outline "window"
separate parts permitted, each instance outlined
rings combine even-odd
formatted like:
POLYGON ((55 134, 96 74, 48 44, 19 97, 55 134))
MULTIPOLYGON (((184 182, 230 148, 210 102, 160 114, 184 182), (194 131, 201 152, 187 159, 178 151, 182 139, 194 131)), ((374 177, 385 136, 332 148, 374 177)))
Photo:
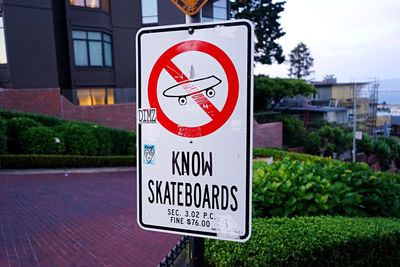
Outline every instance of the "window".
POLYGON ((100 8, 100 5, 99 0, 70 0, 70 5, 74 6, 78 6, 92 8, 100 8))
POLYGON ((75 65, 78 66, 89 67, 87 66, 96 67, 113 67, 112 52, 112 47, 111 36, 105 33, 89 31, 73 31, 72 34, 74 51, 75 65))
POLYGON ((100 105, 109 104, 113 104, 115 103, 114 98, 114 90, 111 88, 93 88, 87 89, 81 88, 77 90, 78 105, 83 106, 100 105))
POLYGON ((210 14, 207 16, 202 17, 202 21, 207 22, 214 21, 227 20, 228 18, 228 0, 217 0, 213 2, 213 10, 212 8, 213 17, 208 17, 212 14, 210 14))
POLYGON ((142 19, 142 23, 145 24, 147 24, 158 23, 158 13, 157 0, 141 0, 142 19))
POLYGON ((227 0, 218 0, 213 3, 213 16, 215 20, 227 20, 227 0))
POLYGON ((7 57, 5 41, 5 37, 3 21, 3 17, 0 17, 0 64, 7 64, 7 57))

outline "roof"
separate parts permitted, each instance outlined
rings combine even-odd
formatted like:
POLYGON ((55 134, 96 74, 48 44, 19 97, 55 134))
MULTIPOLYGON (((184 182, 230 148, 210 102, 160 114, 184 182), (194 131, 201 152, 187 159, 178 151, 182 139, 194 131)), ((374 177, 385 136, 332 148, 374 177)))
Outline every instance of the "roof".
POLYGON ((316 82, 310 82, 315 86, 345 86, 362 85, 366 85, 372 83, 370 82, 354 82, 340 83, 330 82, 318 81, 316 82))
POLYGON ((328 112, 347 112, 348 109, 343 107, 335 107, 317 106, 306 106, 304 107, 280 107, 277 109, 283 110, 302 111, 308 111, 325 113, 328 112))

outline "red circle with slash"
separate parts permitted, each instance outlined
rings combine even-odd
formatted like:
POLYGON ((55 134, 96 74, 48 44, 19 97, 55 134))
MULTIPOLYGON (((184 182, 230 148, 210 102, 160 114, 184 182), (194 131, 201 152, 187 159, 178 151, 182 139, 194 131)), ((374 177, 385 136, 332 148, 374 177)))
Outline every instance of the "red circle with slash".
POLYGON ((192 40, 179 43, 171 47, 162 54, 156 62, 150 74, 148 86, 148 95, 149 103, 151 108, 156 108, 157 112, 157 121, 166 129, 170 132, 179 136, 191 138, 206 136, 216 131, 227 122, 234 110, 239 96, 239 88, 238 75, 233 63, 226 53, 218 47, 206 41, 195 40, 192 40), (163 111, 159 103, 157 91, 159 79, 162 71, 166 70, 178 83, 190 80, 171 60, 176 56, 189 51, 202 52, 214 58, 220 65, 223 69, 227 78, 228 86, 228 92, 226 101, 221 111, 216 108, 208 98, 201 93, 191 95, 193 99, 210 117, 211 121, 202 125, 194 126, 188 126, 180 125, 170 119, 163 111))

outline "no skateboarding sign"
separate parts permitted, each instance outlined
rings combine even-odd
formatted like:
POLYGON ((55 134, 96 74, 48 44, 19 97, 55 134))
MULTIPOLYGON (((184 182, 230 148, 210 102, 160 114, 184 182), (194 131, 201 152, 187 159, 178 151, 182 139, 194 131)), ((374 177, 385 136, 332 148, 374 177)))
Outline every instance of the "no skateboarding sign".
POLYGON ((138 165, 138 223, 145 229, 229 240, 244 241, 250 237, 251 215, 251 164, 252 142, 252 101, 253 29, 248 21, 240 20, 221 23, 182 25, 171 27, 156 27, 142 29, 137 35, 137 91, 138 149, 137 153, 138 165))
POLYGON ((212 133, 224 124, 228 119, 235 108, 238 97, 238 76, 234 65, 226 53, 216 46, 208 42, 197 40, 189 40, 174 45, 161 55, 155 64, 151 72, 149 80, 149 90, 148 90, 150 105, 158 110, 158 120, 166 129, 175 134, 187 137, 200 137, 212 133), (216 60, 224 70, 224 74, 227 78, 228 94, 226 102, 220 112, 208 98, 213 98, 215 91, 214 86, 216 87, 221 83, 221 79, 215 76, 210 76, 198 79, 189 79, 182 70, 173 63, 172 59, 181 54, 187 53, 192 51, 204 53, 205 57, 209 56, 216 60), (160 82, 160 75, 163 70, 167 71, 170 76, 175 80, 177 84, 167 89, 163 92, 163 96, 172 97, 176 97, 181 105, 186 105, 188 97, 191 97, 198 106, 209 116, 211 120, 203 125, 187 126, 181 125, 171 120, 163 111, 158 100, 157 89, 160 82), (174 91, 181 91, 174 94, 166 94, 174 88, 179 89, 174 91), (210 78, 213 78, 216 83, 212 83, 210 78), (205 96, 202 92, 205 91, 205 96))

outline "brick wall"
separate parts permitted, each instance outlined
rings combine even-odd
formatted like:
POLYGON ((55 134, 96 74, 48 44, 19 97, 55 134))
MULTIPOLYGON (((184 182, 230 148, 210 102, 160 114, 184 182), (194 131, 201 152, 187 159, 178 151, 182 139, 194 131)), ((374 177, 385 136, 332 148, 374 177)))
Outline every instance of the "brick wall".
POLYGON ((43 114, 53 116, 60 116, 61 114, 60 93, 59 89, 50 88, 48 89, 4 89, 0 88, 0 108, 8 110, 12 110, 24 112, 29 112, 43 114))
POLYGON ((60 91, 58 88, 40 89, 0 89, 0 109, 12 110, 53 116, 71 120, 88 121, 100 124, 101 125, 122 129, 135 130, 136 120, 136 106, 134 103, 126 104, 87 106, 75 106, 67 100, 64 96, 60 95, 60 91))
POLYGON ((62 117, 66 119, 76 120, 83 121, 88 121, 96 123, 102 125, 115 128, 131 130, 135 130, 136 126, 136 103, 123 104, 107 105, 85 106, 75 106, 64 97, 62 95, 62 102, 63 112, 62 117))
POLYGON ((256 121, 254 119, 253 124, 253 146, 256 147, 271 147, 282 148, 283 143, 282 138, 282 127, 283 127, 281 122, 267 123, 260 124, 256 121))
MULTIPOLYGON (((108 105, 84 106, 75 106, 63 96, 59 94, 61 90, 57 89, 0 89, 0 108, 8 110, 12 110, 35 113, 59 117, 70 120, 87 121, 110 127, 131 130, 135 130, 136 124, 136 103, 108 105)), ((282 147, 282 126, 281 122, 260 124, 254 121, 254 127, 253 142, 255 147, 282 147)))

